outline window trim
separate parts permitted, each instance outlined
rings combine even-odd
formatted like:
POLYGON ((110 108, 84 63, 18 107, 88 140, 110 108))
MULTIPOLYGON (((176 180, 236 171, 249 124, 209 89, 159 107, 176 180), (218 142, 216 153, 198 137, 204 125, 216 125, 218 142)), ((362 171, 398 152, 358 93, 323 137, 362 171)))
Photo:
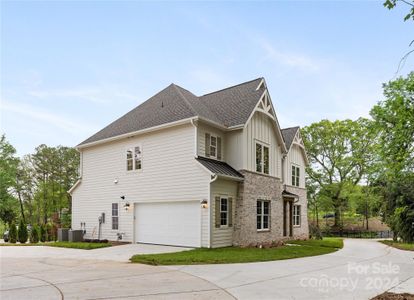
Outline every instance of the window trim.
POLYGON ((229 227, 229 209, 228 205, 229 205, 228 197, 221 196, 220 199, 220 228, 225 228, 229 227), (221 224, 221 215, 222 213, 226 213, 226 224, 221 224), (224 212, 222 209, 222 201, 225 200, 226 202, 226 208, 227 208, 224 212))
POLYGON ((255 166, 255 172, 266 175, 270 175, 270 145, 266 143, 256 140, 255 143, 255 162, 254 160, 255 166), (257 146, 258 144, 261 148, 261 152, 260 165, 261 170, 259 172, 257 169, 258 166, 257 161, 257 146), (266 173, 264 172, 265 168, 264 157, 264 149, 266 146, 268 154, 267 164, 267 168, 268 172, 266 173))
POLYGON ((131 151, 132 153, 132 158, 130 158, 126 157, 126 172, 129 173, 142 172, 143 168, 143 149, 142 144, 137 144, 132 146, 130 146, 126 148, 125 152, 128 156, 128 151, 131 151), (136 164, 138 159, 135 156, 135 152, 137 147, 139 147, 141 154, 140 152, 140 157, 139 159, 141 166, 139 169, 136 169, 136 164), (132 169, 130 170, 128 170, 128 161, 131 160, 132 160, 132 169))
POLYGON ((118 231, 119 229, 119 203, 114 202, 114 203, 111 204, 111 230, 115 230, 118 231), (117 220, 116 225, 117 228, 114 228, 114 219, 116 219, 117 220), (116 215, 114 215, 114 205, 116 205, 116 215))
POLYGON ((293 205, 293 226, 296 227, 301 227, 301 205, 293 205), (298 223, 297 225, 295 221, 297 217, 298 221, 298 223))
POLYGON ((291 164, 291 185, 295 187, 300 187, 300 176, 301 174, 300 170, 300 166, 295 164, 291 164), (293 172, 293 169, 295 169, 295 172, 293 172))
POLYGON ((263 232, 270 231, 271 215, 271 201, 269 200, 261 199, 257 199, 256 202, 256 230, 259 232, 263 232), (264 212, 264 203, 267 202, 268 204, 268 212, 266 215, 264 212), (267 228, 264 228, 264 217, 266 216, 268 217, 268 221, 267 228), (257 206, 260 201, 261 205, 260 203, 261 208, 261 212, 259 215, 257 212, 257 206), (262 228, 257 228, 257 217, 259 217, 260 215, 260 227, 262 228))

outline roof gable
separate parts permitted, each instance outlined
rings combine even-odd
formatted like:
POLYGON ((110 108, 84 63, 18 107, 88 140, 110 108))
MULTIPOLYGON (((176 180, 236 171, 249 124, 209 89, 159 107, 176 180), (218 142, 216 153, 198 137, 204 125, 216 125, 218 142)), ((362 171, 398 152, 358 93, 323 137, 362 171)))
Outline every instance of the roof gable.
MULTIPOLYGON (((233 127, 242 126, 247 123, 252 113, 256 108, 259 101, 267 90, 263 77, 211 93, 199 97, 187 90, 174 84, 172 84, 126 114, 116 120, 78 145, 78 147, 123 135, 193 117, 199 117, 213 122, 230 129, 233 127)), ((263 103, 269 113, 268 107, 271 102, 270 98, 263 103)), ((270 112, 274 115, 273 106, 270 112)))
POLYGON ((289 150, 292 144, 298 130, 299 130, 299 126, 294 126, 296 127, 285 128, 281 130, 283 138, 284 139, 287 150, 289 150))

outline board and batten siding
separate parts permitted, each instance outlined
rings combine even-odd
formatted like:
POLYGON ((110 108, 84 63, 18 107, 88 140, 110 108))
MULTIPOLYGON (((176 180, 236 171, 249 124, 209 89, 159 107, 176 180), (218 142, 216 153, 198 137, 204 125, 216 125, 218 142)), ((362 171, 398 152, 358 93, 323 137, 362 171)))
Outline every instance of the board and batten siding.
POLYGON ((217 179, 217 180, 211 183, 211 210, 210 208, 211 216, 211 246, 212 248, 232 246, 233 242, 233 229, 235 217, 235 205, 237 194, 238 183, 234 181, 221 179, 217 179), (215 197, 232 197, 232 214, 233 226, 228 226, 217 228, 215 226, 215 197))
MULTIPOLYGON (((80 229, 81 222, 86 222, 86 238, 98 238, 98 217, 105 212, 105 222, 102 226, 102 239, 117 240, 117 233, 124 233, 124 241, 134 242, 134 215, 133 204, 143 202, 184 201, 200 201, 209 198, 209 192, 210 176, 194 158, 195 132, 193 125, 183 125, 88 148, 82 150, 82 183, 73 191, 72 214, 72 229, 80 229), (142 170, 136 171, 126 171, 126 150, 138 145, 142 147, 142 170), (119 230, 112 230, 111 216, 111 203, 119 203, 119 230), (127 201, 131 206, 128 211, 123 207, 127 201), (121 196, 125 196, 125 200, 121 200, 121 196)), ((205 228, 202 231, 202 246, 205 246, 204 241, 209 239, 209 234, 206 238, 203 234, 207 234, 205 228)), ((200 204, 200 214, 205 215, 200 204)))
POLYGON ((256 142, 261 142, 264 144, 269 146, 269 175, 276 177, 281 178, 281 149, 276 136, 274 121, 263 113, 255 112, 247 126, 243 131, 243 169, 250 170, 248 171, 256 172, 256 163, 255 159, 256 151, 256 142))
POLYGON ((243 169, 243 154, 245 151, 243 147, 243 130, 239 129, 241 130, 236 130, 227 132, 225 136, 224 151, 224 155, 226 158, 226 162, 232 167, 237 170, 243 169))
POLYGON ((205 153, 205 134, 208 133, 211 135, 213 135, 217 136, 221 138, 221 161, 225 161, 226 157, 225 150, 224 152, 225 140, 225 136, 224 132, 218 129, 203 123, 199 123, 197 129, 198 134, 197 143, 198 144, 197 155, 200 156, 206 157, 205 153))
POLYGON ((303 155, 303 150, 296 144, 292 144, 292 145, 286 157, 285 162, 285 166, 284 170, 285 176, 285 184, 290 185, 292 185, 292 165, 298 166, 300 170, 300 173, 299 188, 305 188, 305 169, 306 163, 303 155))

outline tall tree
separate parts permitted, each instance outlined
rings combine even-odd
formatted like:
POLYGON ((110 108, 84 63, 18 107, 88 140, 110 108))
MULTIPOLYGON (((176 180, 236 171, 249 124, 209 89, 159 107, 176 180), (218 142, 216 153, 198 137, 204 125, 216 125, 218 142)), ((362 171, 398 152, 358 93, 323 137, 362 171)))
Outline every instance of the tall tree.
POLYGON ((366 173, 369 165, 373 159, 371 150, 375 144, 375 132, 369 120, 361 118, 355 121, 350 120, 336 121, 323 120, 317 123, 314 123, 302 130, 304 141, 310 160, 310 166, 307 171, 310 179, 319 185, 321 192, 326 197, 330 199, 335 216, 335 227, 341 226, 341 214, 347 205, 345 197, 341 194, 346 184, 350 184, 354 185, 358 184, 366 173))
POLYGON ((16 151, 14 147, 7 141, 5 135, 2 135, 0 141, 0 219, 4 222, 9 224, 15 220, 16 216, 16 210, 18 203, 13 195, 13 188, 15 185, 16 173, 17 167, 19 160, 15 157, 16 151))

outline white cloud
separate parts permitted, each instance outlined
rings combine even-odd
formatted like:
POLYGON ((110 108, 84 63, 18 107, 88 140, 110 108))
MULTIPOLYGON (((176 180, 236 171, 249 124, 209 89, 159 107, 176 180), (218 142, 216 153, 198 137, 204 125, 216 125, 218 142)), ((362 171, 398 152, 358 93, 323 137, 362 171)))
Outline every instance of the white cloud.
MULTIPOLYGON (((88 123, 80 122, 71 118, 65 116, 50 112, 37 109, 33 106, 24 104, 14 104, 7 101, 2 100, 1 107, 2 113, 10 113, 17 114, 21 116, 33 119, 39 122, 45 123, 54 127, 60 128, 67 133, 69 133, 75 136, 78 136, 80 132, 90 133, 91 132, 97 131, 97 126, 88 123)), ((22 126, 24 126, 23 123, 22 121, 22 126)))
POLYGON ((259 40, 259 45, 264 52, 264 61, 270 61, 274 63, 284 65, 289 67, 298 68, 309 71, 318 71, 320 68, 320 62, 307 56, 303 54, 293 53, 289 52, 281 51, 274 46, 268 41, 264 39, 259 40))

